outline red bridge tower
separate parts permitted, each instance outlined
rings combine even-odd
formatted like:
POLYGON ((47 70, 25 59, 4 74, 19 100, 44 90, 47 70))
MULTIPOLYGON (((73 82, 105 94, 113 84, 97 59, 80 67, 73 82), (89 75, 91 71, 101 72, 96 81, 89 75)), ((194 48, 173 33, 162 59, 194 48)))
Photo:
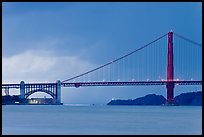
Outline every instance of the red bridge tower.
POLYGON ((173 104, 174 102, 174 83, 170 81, 173 81, 174 79, 174 71, 173 56, 173 32, 169 32, 168 35, 168 54, 167 61, 168 59, 167 68, 167 80, 168 82, 166 86, 167 90, 167 104, 173 104))

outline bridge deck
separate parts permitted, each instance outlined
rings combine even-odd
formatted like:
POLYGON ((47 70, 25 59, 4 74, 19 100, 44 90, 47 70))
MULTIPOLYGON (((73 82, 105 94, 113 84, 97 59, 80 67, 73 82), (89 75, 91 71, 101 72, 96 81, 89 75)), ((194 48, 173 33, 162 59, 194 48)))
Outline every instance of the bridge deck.
POLYGON ((202 85, 202 81, 137 81, 135 82, 77 82, 79 83, 75 82, 71 83, 72 82, 68 83, 62 83, 62 87, 72 87, 89 86, 130 86, 147 85, 166 85, 168 83, 173 83, 177 85, 202 85))
MULTIPOLYGON (((130 82, 73 82, 61 83, 61 86, 64 87, 72 87, 89 86, 131 86, 148 85, 166 85, 168 83, 173 83, 177 85, 202 85, 202 81, 132 81, 130 82)), ((25 84, 26 89, 27 88, 34 87, 42 88, 46 88, 50 86, 56 86, 56 83, 28 83, 30 84, 25 84)), ((20 88, 20 84, 2 84, 2 89, 11 88, 20 88)))

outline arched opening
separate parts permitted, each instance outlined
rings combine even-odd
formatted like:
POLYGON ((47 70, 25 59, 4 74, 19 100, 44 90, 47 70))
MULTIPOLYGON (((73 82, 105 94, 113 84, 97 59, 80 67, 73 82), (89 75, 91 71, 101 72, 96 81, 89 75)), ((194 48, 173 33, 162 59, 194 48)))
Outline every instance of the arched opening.
POLYGON ((27 97, 27 99, 36 98, 53 98, 50 94, 43 92, 37 92, 33 93, 27 97))
POLYGON ((56 103, 56 95, 52 92, 48 90, 36 89, 38 90, 35 90, 28 92, 25 94, 25 98, 27 98, 29 102, 29 104, 52 104, 56 103))

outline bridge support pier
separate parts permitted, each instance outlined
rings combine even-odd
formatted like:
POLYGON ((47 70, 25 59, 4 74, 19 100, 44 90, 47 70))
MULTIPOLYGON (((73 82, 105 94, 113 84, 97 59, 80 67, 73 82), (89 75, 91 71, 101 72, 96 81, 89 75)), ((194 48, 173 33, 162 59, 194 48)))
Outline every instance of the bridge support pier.
POLYGON ((57 81, 56 92, 56 98, 57 96, 56 101, 57 104, 61 104, 61 84, 60 80, 57 81))
POLYGON ((8 95, 9 95, 9 87, 6 87, 5 90, 5 94, 8 95))
POLYGON ((22 81, 20 83, 20 98, 25 98, 25 83, 26 82, 22 81))
POLYGON ((167 91, 167 105, 173 105, 174 103, 174 83, 169 83, 166 85, 167 91))

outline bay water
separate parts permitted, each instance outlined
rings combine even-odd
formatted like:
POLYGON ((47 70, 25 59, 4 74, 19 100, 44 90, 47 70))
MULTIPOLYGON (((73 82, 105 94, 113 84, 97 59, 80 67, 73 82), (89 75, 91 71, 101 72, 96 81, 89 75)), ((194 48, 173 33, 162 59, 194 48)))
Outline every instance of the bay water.
POLYGON ((100 105, 78 104, 66 104, 62 105, 2 105, 2 134, 5 135, 202 135, 202 106, 116 106, 100 105))

